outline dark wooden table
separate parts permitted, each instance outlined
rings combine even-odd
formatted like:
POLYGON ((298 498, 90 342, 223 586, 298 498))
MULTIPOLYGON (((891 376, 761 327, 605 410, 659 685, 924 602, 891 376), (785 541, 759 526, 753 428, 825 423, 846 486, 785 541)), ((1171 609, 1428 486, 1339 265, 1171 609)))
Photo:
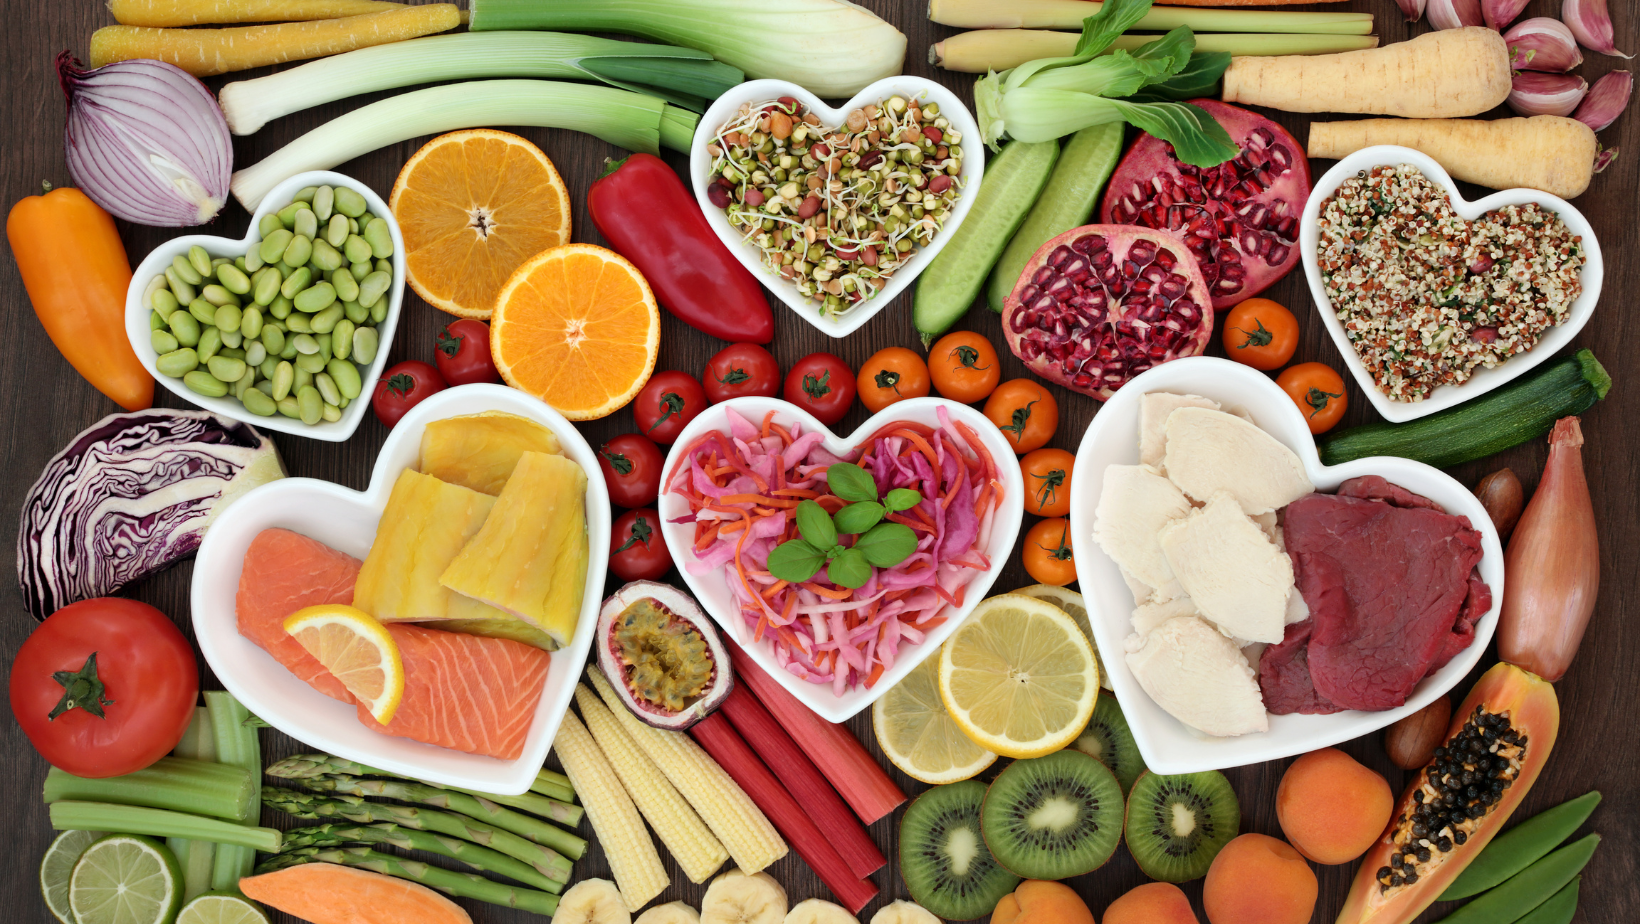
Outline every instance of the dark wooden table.
MULTIPOLYGON (((1562 704, 1561 743, 1521 810, 1522 817, 1597 787, 1605 798, 1589 825, 1606 839, 1582 878, 1582 922, 1624 924, 1640 918, 1640 835, 1619 820, 1640 818, 1640 692, 1640 639, 1626 620, 1640 618, 1633 579, 1640 570, 1640 526, 1636 523, 1640 437, 1623 429, 1623 413, 1640 408, 1640 393, 1624 346, 1640 329, 1629 307, 1640 286, 1640 195, 1640 115, 1631 111, 1601 137, 1626 151, 1575 204, 1590 218, 1607 257, 1606 298, 1576 344, 1593 348, 1617 381, 1608 397, 1584 416, 1585 462, 1602 535, 1602 593, 1578 661, 1557 688, 1562 704)), ((13 536, 21 498, 47 459, 80 430, 118 408, 78 377, 52 346, 32 313, 13 259, 0 260, 0 469, 0 537, 13 536)), ((65 47, 84 57, 93 30, 112 21, 99 0, 7 0, 10 27, 3 31, 4 65, 0 104, 6 151, 0 161, 0 191, 6 204, 39 190, 40 181, 68 182, 61 144, 63 101, 50 63, 65 47)), ((37 861, 53 835, 38 794, 47 767, 12 720, 0 728, 0 813, 9 847, 0 877, 0 920, 52 922, 38 894, 37 861)), ((831 350, 855 366, 889 345, 916 346, 908 293, 845 341, 828 339, 774 302, 778 337, 772 348, 783 369, 809 352, 831 350)), ((336 444, 274 434, 289 472, 362 489, 387 431, 369 414, 351 441, 336 444)), ((584 192, 617 149, 585 134, 528 128, 520 131, 550 154, 572 190, 575 241, 602 243, 584 209, 584 192)), ((957 31, 926 22, 924 0, 864 0, 910 36, 905 70, 944 81, 968 97, 973 78, 934 69, 925 62, 929 44, 957 31)), ((1280 836, 1273 798, 1286 761, 1226 770, 1242 804, 1243 829, 1280 836)), ((235 139, 235 163, 250 165, 314 126, 381 96, 343 100, 278 120, 254 136, 235 139)), ((1304 335, 1295 361, 1318 360, 1340 366, 1340 359, 1313 311, 1302 272, 1294 272, 1265 294, 1295 309, 1304 335)), ((659 368, 698 373, 722 345, 665 314, 659 368)), ((392 359, 431 359, 434 333, 448 319, 408 291, 392 359)), ((1123 849, 1106 867, 1071 881, 1097 912, 1145 878, 1123 849)), ((191 636, 187 593, 193 564, 186 563, 126 591, 172 615, 191 636)), ((426 138, 382 149, 338 168, 387 195, 402 164, 426 138)), ((1468 486, 1505 464, 1534 486, 1547 454, 1541 441, 1453 471, 1468 486)), ((873 877, 882 891, 862 921, 886 900, 908 897, 897 868, 897 825, 891 817, 871 829, 890 864, 873 877)), ((1074 451, 1099 403, 1055 387, 1063 416, 1053 445, 1074 451)), ((1354 864, 1317 868, 1321 887, 1314 922, 1331 922, 1346 897, 1354 864)), ((1390 0, 1352 0, 1323 8, 1374 11, 1384 42, 1401 41, 1429 25, 1407 26, 1390 0)), ((770 869, 793 900, 831 896, 794 853, 770 869)), ((35 625, 12 590, 0 629, 0 648, 8 660, 35 625)), ((1343 745, 1354 757, 1386 775, 1397 792, 1406 777, 1384 755, 1379 733, 1343 745)), ((979 303, 961 323, 998 343, 1007 379, 1025 372, 1004 347, 998 317, 979 303)), ((133 264, 174 231, 120 224, 133 264)), ((1640 51, 1640 24, 1634 4, 1616 0, 1618 48, 1640 51)), ((581 427, 594 444, 635 427, 629 410, 581 427)), ((465 901, 479 923, 539 920, 523 913, 465 901)), ((247 227, 247 213, 231 203, 210 230, 237 239, 247 227)), ((660 899, 698 903, 704 888, 692 885, 668 858, 675 884, 660 899)), ((270 760, 306 749, 281 733, 267 731, 262 742, 270 760)), ((1351 380, 1347 425, 1376 419, 1351 380)), ((1624 62, 1588 52, 1581 73, 1590 81, 1624 62)), ((596 845, 575 869, 578 877, 611 875, 596 845)), ((1030 583, 1015 555, 995 585, 1000 590, 1030 583)), ((1558 15, 1559 0, 1534 0, 1524 15, 1558 15)), ((1278 118, 1303 142, 1307 119, 1282 114, 1278 118)), ((875 751, 868 714, 849 725, 875 751)), ((868 415, 857 404, 841 428, 851 429, 868 415)), ((898 782, 913 795, 926 788, 895 771, 898 782)), ((202 687, 220 686, 201 660, 202 687)), ((1200 882, 1184 886, 1200 910, 1200 882)), ((161 388, 160 405, 185 406, 161 388)), ((264 822, 283 825, 288 819, 271 812, 264 822)), ((667 155, 681 170, 685 158, 667 155)))

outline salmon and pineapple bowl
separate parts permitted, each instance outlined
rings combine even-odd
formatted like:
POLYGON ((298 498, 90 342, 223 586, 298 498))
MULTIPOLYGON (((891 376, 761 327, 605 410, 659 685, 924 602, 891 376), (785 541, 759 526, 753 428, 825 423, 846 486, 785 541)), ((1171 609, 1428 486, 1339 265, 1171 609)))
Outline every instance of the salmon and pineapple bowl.
POLYGON ((196 630, 203 653, 225 685, 262 719, 304 742, 365 764, 435 782, 501 792, 525 790, 541 762, 573 693, 575 668, 585 660, 595 622, 609 528, 605 487, 590 448, 563 419, 534 399, 498 385, 454 388, 424 402, 393 429, 364 494, 312 479, 287 479, 237 505, 202 548, 193 587, 196 630))

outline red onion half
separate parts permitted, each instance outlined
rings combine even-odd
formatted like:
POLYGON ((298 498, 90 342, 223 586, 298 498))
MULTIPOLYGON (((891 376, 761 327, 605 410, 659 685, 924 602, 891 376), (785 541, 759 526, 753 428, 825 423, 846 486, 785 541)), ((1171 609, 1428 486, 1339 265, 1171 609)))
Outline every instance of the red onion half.
POLYGON ((173 65, 148 58, 122 61, 87 71, 66 50, 57 57, 58 76, 68 104, 65 138, 66 160, 75 184, 111 214, 142 225, 173 227, 206 224, 221 210, 227 198, 232 167, 231 137, 224 117, 211 92, 195 78, 173 65))

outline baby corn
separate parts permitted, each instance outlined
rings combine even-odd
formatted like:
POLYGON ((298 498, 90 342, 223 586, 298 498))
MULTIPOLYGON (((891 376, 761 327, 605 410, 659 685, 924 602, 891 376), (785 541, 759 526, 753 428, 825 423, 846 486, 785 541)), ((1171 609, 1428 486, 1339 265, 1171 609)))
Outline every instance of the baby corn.
POLYGON ((605 757, 586 729, 573 714, 566 714, 553 745, 575 790, 581 795, 586 812, 604 849, 625 903, 630 911, 636 911, 668 887, 670 881, 651 839, 636 808, 605 757))

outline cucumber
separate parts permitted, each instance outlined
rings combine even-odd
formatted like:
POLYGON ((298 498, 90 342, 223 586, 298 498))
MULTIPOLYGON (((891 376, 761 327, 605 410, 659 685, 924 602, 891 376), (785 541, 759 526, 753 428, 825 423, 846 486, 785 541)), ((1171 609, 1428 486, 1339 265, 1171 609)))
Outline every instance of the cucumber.
POLYGON ((987 301, 992 311, 1002 313, 1005 297, 1011 293, 1025 264, 1044 243, 1056 235, 1088 223, 1100 196, 1121 157, 1125 123, 1115 122, 1087 127, 1076 132, 1065 142, 1048 183, 992 270, 987 290, 987 301))
POLYGON ((914 300, 914 322, 925 347, 952 326, 972 305, 992 267, 1044 188, 1060 152, 1056 140, 1038 143, 1010 142, 989 162, 973 204, 964 221, 919 278, 914 300))
POLYGON ((1548 433, 1557 419, 1582 413, 1607 394, 1612 379, 1589 349, 1581 349, 1571 356, 1553 362, 1490 393, 1453 408, 1402 425, 1383 422, 1357 427, 1321 437, 1317 444, 1323 464, 1334 465, 1369 456, 1401 456, 1445 468, 1492 455, 1548 433))

